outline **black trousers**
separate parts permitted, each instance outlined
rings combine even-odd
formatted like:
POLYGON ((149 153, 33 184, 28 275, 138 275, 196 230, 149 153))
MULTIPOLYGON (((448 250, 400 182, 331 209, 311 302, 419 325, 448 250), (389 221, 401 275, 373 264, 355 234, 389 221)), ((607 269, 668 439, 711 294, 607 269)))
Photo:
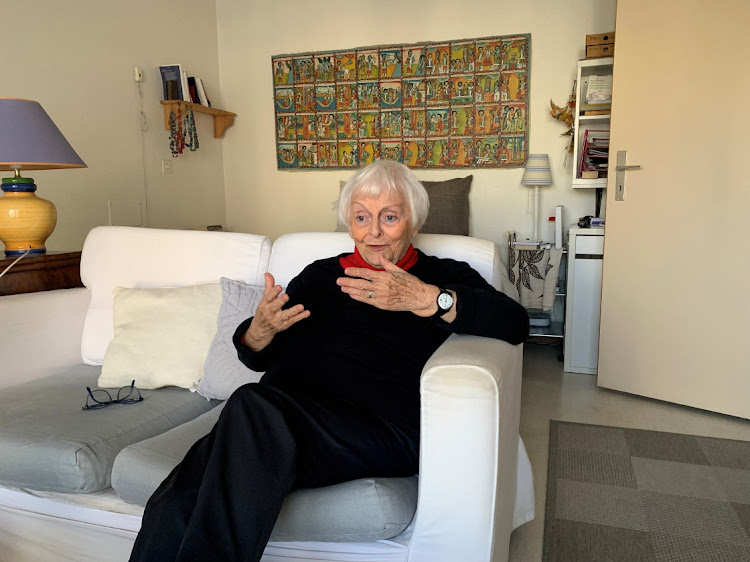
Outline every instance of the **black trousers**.
POLYGON ((345 401, 322 401, 291 396, 271 386, 253 382, 240 388, 228 400, 213 430, 194 444, 180 464, 169 474, 149 500, 130 561, 259 561, 286 496, 294 487, 319 487, 371 476, 408 476, 418 473, 418 433, 403 431, 363 409, 345 401))

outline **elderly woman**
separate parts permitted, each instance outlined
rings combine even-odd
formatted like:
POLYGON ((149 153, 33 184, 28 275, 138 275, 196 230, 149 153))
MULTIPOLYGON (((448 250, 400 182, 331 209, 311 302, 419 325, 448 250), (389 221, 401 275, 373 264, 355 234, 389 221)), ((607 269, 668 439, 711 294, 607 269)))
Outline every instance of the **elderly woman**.
POLYGON ((149 500, 131 560, 260 560, 286 494, 295 487, 319 487, 370 476, 408 476, 418 472, 419 444, 419 379, 424 364, 451 333, 465 333, 498 338, 517 345, 528 336, 528 317, 524 308, 491 286, 465 263, 425 255, 410 243, 426 218, 429 204, 426 191, 406 166, 382 159, 357 172, 343 188, 339 203, 339 218, 348 225, 355 252, 313 262, 282 291, 269 272, 265 277, 265 292, 254 316, 239 326, 234 337, 240 360, 253 370, 266 372, 259 383, 244 385, 231 396, 212 432, 197 442, 149 500))

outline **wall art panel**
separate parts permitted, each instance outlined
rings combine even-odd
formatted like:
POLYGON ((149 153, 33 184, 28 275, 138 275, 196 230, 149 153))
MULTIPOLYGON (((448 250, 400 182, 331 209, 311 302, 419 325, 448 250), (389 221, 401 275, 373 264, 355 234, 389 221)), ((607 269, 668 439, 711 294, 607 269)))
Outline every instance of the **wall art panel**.
POLYGON ((279 169, 350 169, 360 167, 378 158, 398 160, 413 168, 488 168, 524 166, 527 154, 530 59, 530 34, 448 41, 352 48, 347 50, 272 56, 276 129, 277 165, 279 169))

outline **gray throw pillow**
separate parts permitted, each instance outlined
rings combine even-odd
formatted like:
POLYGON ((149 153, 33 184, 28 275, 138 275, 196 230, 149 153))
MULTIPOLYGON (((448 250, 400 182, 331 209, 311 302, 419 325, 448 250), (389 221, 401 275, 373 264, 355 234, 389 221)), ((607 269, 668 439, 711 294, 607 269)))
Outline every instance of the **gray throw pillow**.
MULTIPOLYGON (((417 506, 418 477, 413 476, 404 478, 365 478, 320 488, 299 488, 291 492, 285 499, 271 536, 271 541, 361 542, 388 539, 401 533, 412 519, 417 506)), ((207 413, 153 437, 128 446, 117 455, 112 468, 112 486, 120 497, 129 503, 145 506, 149 498, 159 485, 183 458, 191 446, 199 439, 210 432, 218 420, 224 404, 223 403, 207 413)))
POLYGON ((470 175, 464 178, 455 178, 443 181, 425 181, 421 182, 427 191, 430 203, 430 210, 426 220, 419 233, 464 235, 469 236, 469 223, 470 213, 468 196, 474 176, 470 175))
MULTIPOLYGON (((474 176, 470 175, 464 178, 455 178, 443 181, 421 181, 427 191, 430 203, 430 208, 427 219, 419 232, 424 233, 464 235, 469 236, 469 221, 470 217, 469 200, 469 193, 474 176)), ((336 232, 348 232, 348 227, 337 221, 336 232)), ((340 189, 347 183, 341 180, 340 189)))
POLYGON ((258 382, 263 374, 251 370, 239 361, 232 339, 234 333, 241 322, 253 315, 263 294, 264 287, 253 285, 221 277, 220 281, 222 293, 222 299, 217 319, 217 331, 210 346, 204 366, 204 373, 198 385, 197 392, 208 399, 226 400, 238 387, 251 382, 258 382))

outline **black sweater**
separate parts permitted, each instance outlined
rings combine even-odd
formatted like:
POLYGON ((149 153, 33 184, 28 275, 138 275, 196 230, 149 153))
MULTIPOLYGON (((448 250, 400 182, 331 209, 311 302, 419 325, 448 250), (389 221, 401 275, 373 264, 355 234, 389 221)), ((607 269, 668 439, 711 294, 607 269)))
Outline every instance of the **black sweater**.
POLYGON ((500 339, 517 345, 528 337, 528 316, 524 308, 506 295, 496 290, 464 262, 427 256, 418 250, 420 258, 408 272, 424 282, 455 291, 457 298, 457 317, 451 324, 437 318, 421 318, 410 312, 385 311, 354 300, 341 290, 335 280, 345 274, 337 257, 316 261, 290 282, 287 291, 290 298, 287 308, 301 302, 311 313, 310 317, 277 334, 269 345, 257 353, 240 342, 252 319, 248 319, 238 327, 234 339, 240 360, 251 369, 265 372, 261 382, 278 388, 292 396, 307 395, 326 403, 327 399, 348 401, 369 410, 409 431, 419 430, 419 382, 422 369, 428 359, 452 332, 477 335, 500 339))

